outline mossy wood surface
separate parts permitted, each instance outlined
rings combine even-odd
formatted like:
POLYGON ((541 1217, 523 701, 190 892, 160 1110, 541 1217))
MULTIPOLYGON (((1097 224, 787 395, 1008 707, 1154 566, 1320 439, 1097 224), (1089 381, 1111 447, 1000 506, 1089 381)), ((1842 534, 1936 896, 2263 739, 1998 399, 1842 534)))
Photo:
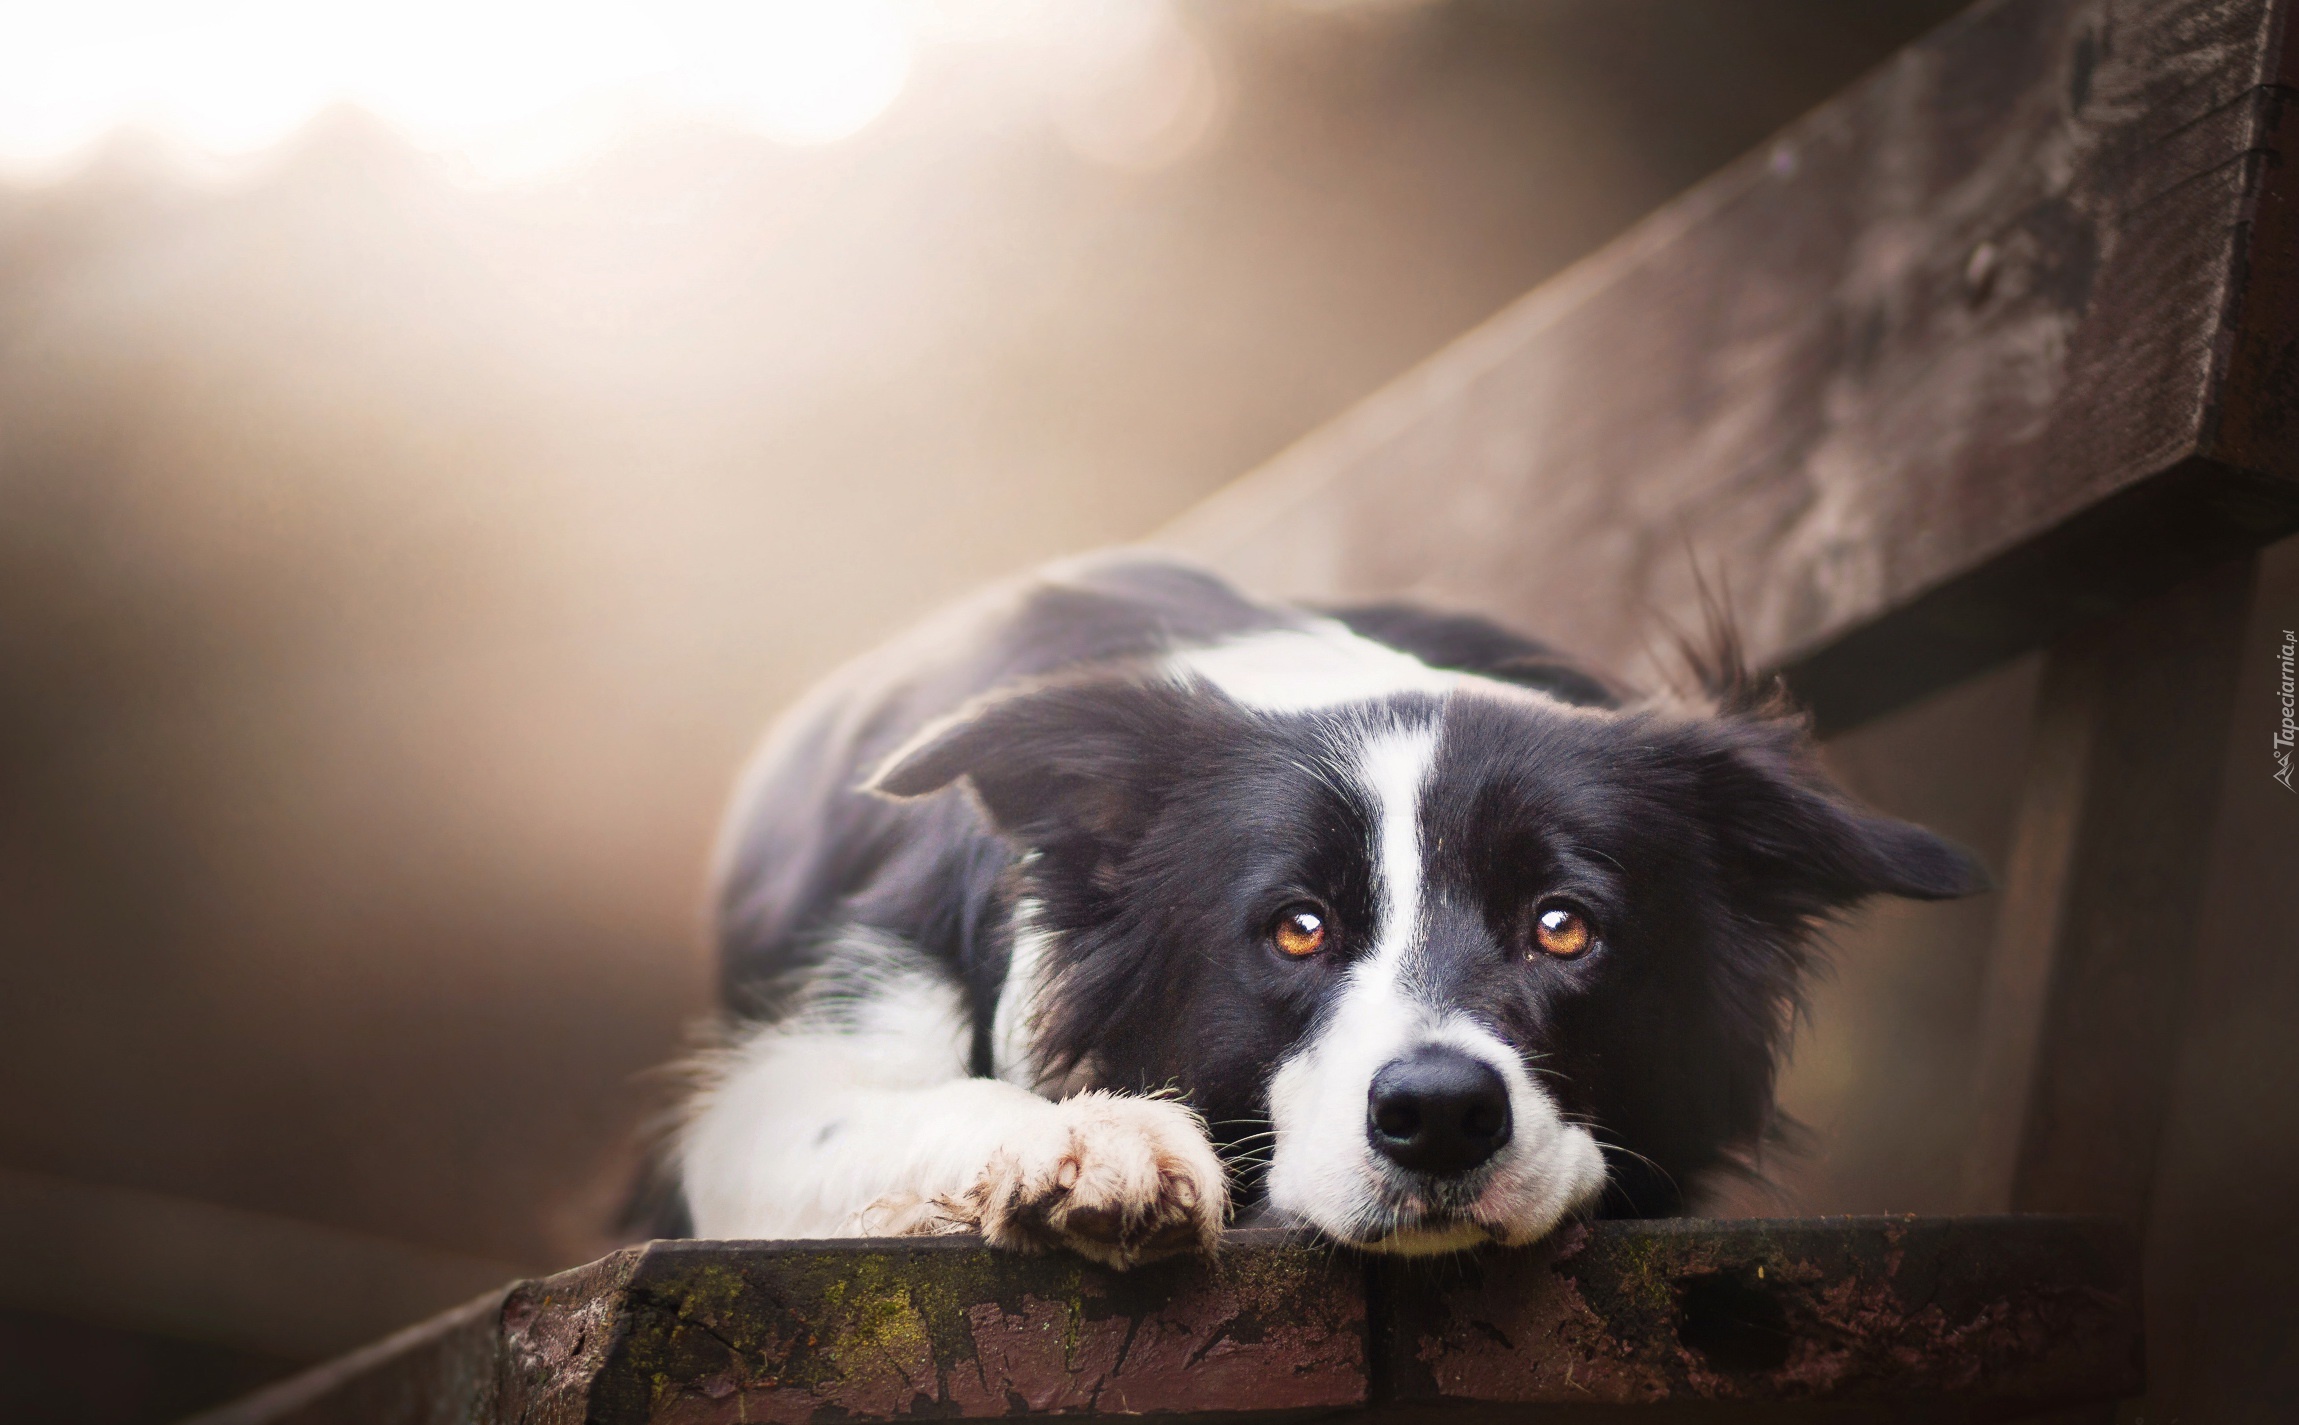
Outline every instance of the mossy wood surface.
POLYGON ((551 1278, 522 1283, 205 1419, 208 1425, 497 1425, 859 1421, 1040 1415, 1307 1418, 1337 1415, 1598 1416, 1737 1417, 1751 1410, 1828 1418, 2007 1419, 2131 1394, 2140 1386, 2136 1251, 2125 1228, 2094 1219, 2034 1217, 1598 1224, 1571 1229, 1539 1248, 1422 1262, 1364 1259, 1270 1233, 1234 1233, 1221 1255, 1116 1274, 1067 1256, 1016 1258, 961 1239, 784 1244, 657 1242, 551 1278))

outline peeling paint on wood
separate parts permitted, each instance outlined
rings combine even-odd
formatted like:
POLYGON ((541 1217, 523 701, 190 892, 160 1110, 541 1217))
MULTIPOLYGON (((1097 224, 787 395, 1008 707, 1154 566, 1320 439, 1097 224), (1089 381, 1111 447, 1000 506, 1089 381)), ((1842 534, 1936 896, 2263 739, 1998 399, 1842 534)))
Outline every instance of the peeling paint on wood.
POLYGON ((2102 1219, 1980 1218, 1602 1225, 1572 1229, 1542 1249, 1429 1267, 1387 1265, 1395 1331, 1390 1375, 1398 1398, 1532 1404, 1633 1404, 1678 1401, 2019 1403, 2040 1408, 2134 1392, 2140 1387, 2138 1295, 2127 1234, 2102 1219))
POLYGON ((411 1334, 399 1349, 365 1353, 214 1417, 207 1425, 708 1425, 787 1425, 1016 1416, 1388 1417, 1432 1408, 1566 1405, 1887 1407, 1901 1419, 1997 1416, 2119 1398, 2139 1388, 2136 1248, 2127 1229, 2097 1219, 2031 1218, 1592 1223, 1534 1249, 1411 1262, 1353 1257, 1270 1233, 1233 1233, 1220 1256, 1117 1274, 1068 1256, 1021 1258, 957 1239, 770 1244, 661 1242, 513 1289, 445 1330, 411 1334))
POLYGON ((1134 1414, 1345 1407, 1365 1399, 1364 1305, 1357 1273, 1322 1251, 1290 1246, 1243 1247, 1212 1261, 1178 1261, 1120 1275, 1071 1257, 1023 1258, 940 1240, 908 1243, 828 1244, 746 1251, 716 1244, 668 1243, 650 1247, 628 1284, 626 1319, 591 1388, 592 1420, 781 1422, 1058 1413, 1134 1414))

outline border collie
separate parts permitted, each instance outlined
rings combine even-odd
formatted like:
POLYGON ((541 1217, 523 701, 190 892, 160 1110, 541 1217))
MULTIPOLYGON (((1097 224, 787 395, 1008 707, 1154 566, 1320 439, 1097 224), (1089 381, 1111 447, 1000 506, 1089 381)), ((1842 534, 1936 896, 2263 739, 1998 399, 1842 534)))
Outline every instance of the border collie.
POLYGON ((1363 1248, 1418 1254, 1538 1239, 1575 1213, 1672 1214, 1703 1179, 1747 1162, 1772 1123, 1775 1065, 1822 920, 1872 893, 1941 899, 1979 888, 1975 863, 1927 831, 1854 808, 1822 777, 1804 722, 1742 675, 1726 638, 1703 697, 1624 700, 1542 647, 1483 620, 1389 605, 1319 614, 1254 601, 1195 569, 1137 552, 1072 562, 972 601, 845 669, 787 714, 742 781, 721 848, 718 913, 723 998, 736 1029, 710 1062, 669 1157, 686 1230, 720 1239, 979 1232, 1000 1248, 1068 1248, 1117 1267, 1212 1244, 1231 1210, 1363 1248))

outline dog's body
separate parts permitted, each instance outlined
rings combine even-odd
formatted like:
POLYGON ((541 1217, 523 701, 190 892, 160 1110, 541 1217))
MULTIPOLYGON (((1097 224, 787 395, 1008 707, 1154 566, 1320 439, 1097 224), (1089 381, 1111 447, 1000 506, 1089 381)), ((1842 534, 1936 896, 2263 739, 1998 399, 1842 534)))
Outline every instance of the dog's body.
POLYGON ((1076 563, 973 602, 849 668, 786 717, 747 776, 727 828, 719 899, 723 992, 742 1032, 716 1059, 673 1154, 680 1195, 698 1235, 759 1238, 979 1229, 1000 1246, 1066 1245, 1119 1265, 1212 1240, 1231 1202, 1360 1245, 1411 1252, 1536 1239, 1577 1209, 1648 1215, 1678 1210, 1687 1187, 1751 1149, 1770 1123, 1774 1064, 1818 917, 1876 891, 1933 898, 1973 888, 1971 863, 1924 831, 1853 810, 1815 772, 1801 725, 1768 707, 1621 705, 1597 682, 1489 623, 1388 607, 1322 617, 1251 602, 1205 574, 1136 555, 1076 563))

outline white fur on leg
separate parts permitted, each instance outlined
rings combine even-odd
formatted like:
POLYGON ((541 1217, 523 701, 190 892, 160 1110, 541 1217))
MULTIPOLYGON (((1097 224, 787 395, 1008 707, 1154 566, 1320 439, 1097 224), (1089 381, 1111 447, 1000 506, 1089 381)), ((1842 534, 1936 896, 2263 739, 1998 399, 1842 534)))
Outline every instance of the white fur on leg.
POLYGON ((994 1245, 1028 1251, 1063 1246, 1120 1267, 1173 1252, 1212 1245, 1227 1209, 1226 1178, 1196 1115, 1178 1103, 1102 1093, 1051 1102, 1009 1082, 966 1077, 966 1029, 955 990, 931 973, 885 976, 841 1018, 811 1012, 755 1033, 728 1053, 678 1143, 682 1178, 698 1236, 753 1239, 981 1231, 994 1245))

